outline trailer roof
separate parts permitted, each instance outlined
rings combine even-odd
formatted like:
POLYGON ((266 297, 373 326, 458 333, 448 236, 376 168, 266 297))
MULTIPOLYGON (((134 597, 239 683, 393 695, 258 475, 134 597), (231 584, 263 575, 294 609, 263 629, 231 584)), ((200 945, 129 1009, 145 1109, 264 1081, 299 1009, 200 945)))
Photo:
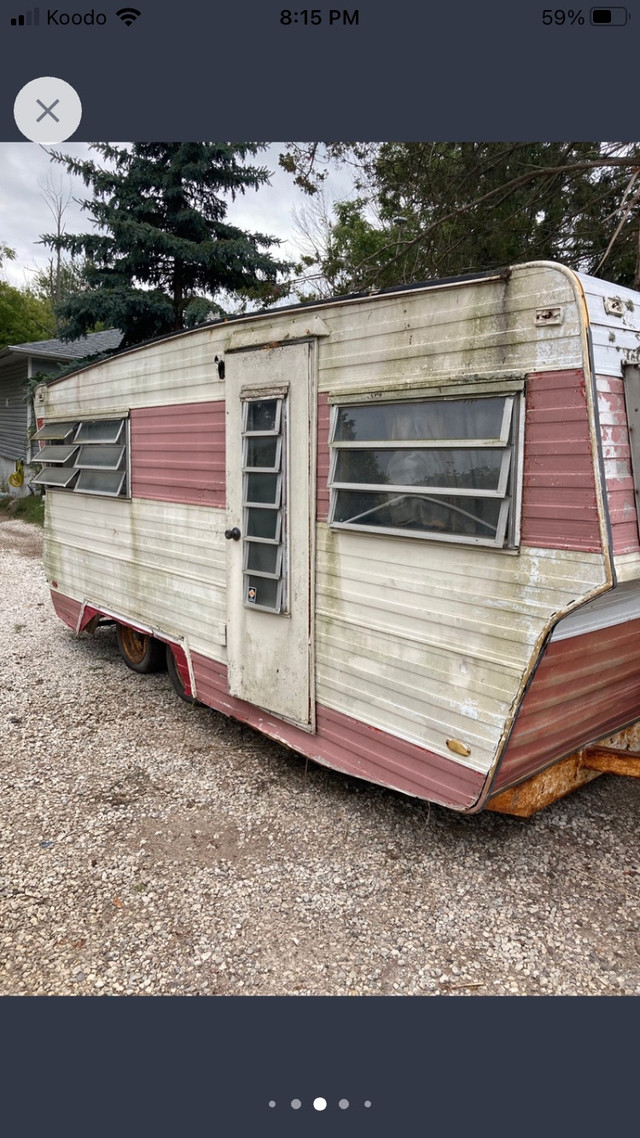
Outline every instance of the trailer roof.
MULTIPOLYGON (((108 361, 141 350, 151 345, 182 336, 186 336, 201 332, 205 329, 242 321, 249 321, 291 312, 308 311, 333 305, 370 299, 379 296, 385 296, 432 289, 455 284, 472 283, 476 281, 509 279, 513 267, 505 267, 402 285, 393 286, 383 289, 372 289, 299 303, 261 309, 255 312, 236 314, 200 323, 191 328, 172 331, 110 353, 108 361)), ((70 377, 106 361, 98 361, 94 363, 88 363, 52 381, 48 386, 64 381, 70 377)))
MULTIPOLYGON (((406 284, 401 284, 382 289, 370 289, 309 301, 266 308, 253 312, 230 315, 201 323, 187 329, 179 329, 118 350, 111 350, 107 360, 83 363, 77 368, 50 382, 48 386, 61 382, 88 369, 130 353, 140 351, 153 344, 199 333, 207 329, 240 322, 251 322, 283 314, 316 310, 339 304, 346 304, 369 300, 376 297, 391 296, 458 285, 501 280, 508 281, 515 270, 538 266, 556 270, 573 278, 577 286, 587 292, 601 292, 612 287, 629 299, 633 297, 640 301, 640 294, 607 281, 580 273, 558 262, 544 261, 532 261, 459 275, 406 284)), ((90 334, 89 339, 97 336, 114 334, 110 333, 90 334)))

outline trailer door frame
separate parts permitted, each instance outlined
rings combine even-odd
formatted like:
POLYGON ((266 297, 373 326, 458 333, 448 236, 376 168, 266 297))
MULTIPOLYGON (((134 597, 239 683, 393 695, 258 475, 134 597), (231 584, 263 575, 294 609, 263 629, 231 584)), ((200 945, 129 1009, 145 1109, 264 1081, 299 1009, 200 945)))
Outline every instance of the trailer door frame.
POLYGON ((229 693, 310 731, 315 731, 315 692, 312 623, 315 510, 316 344, 312 339, 281 346, 259 346, 226 353, 227 568, 227 656, 229 693))

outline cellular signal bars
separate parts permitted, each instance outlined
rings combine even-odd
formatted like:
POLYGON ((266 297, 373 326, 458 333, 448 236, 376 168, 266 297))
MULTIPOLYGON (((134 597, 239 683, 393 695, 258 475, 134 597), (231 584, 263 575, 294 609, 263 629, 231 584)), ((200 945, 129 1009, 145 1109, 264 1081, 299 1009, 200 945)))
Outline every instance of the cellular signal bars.
POLYGON ((40 20, 40 9, 37 7, 32 10, 27 10, 26 13, 11 18, 11 26, 39 26, 40 20))

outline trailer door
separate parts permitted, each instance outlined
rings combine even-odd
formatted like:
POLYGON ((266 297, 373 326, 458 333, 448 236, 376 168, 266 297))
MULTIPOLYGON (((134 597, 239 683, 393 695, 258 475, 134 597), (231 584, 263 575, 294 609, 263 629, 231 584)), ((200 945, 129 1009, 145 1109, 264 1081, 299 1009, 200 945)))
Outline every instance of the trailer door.
POLYGON ((227 546, 227 656, 229 693, 310 730, 314 730, 311 621, 312 563, 311 552, 315 505, 312 478, 312 433, 315 427, 315 345, 309 341, 281 347, 264 347, 226 354, 227 546))

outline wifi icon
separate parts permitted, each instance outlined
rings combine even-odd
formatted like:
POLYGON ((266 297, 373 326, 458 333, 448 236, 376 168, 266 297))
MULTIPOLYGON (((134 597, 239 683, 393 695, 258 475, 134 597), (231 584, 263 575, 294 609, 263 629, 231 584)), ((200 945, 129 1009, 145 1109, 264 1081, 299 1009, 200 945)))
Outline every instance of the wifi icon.
POLYGON ((134 7, 126 7, 118 10, 116 14, 127 26, 131 26, 142 13, 134 7))

